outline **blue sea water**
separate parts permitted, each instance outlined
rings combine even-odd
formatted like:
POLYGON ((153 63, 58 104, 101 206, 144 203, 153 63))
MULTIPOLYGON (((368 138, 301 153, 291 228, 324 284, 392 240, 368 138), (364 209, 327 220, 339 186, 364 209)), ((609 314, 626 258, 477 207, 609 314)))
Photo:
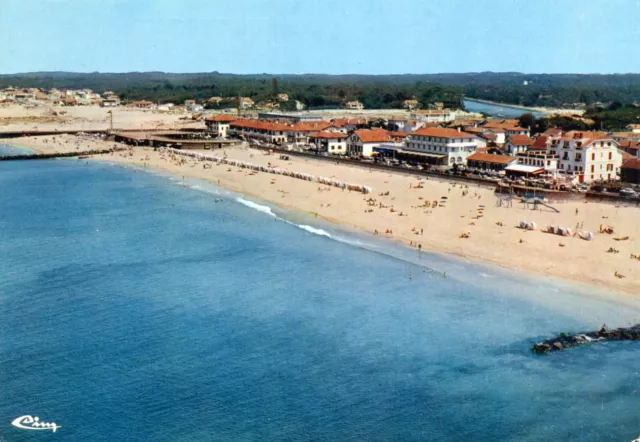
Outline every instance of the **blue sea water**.
POLYGON ((310 220, 199 182, 186 182, 97 162, 63 160, 0 162, 0 441, 125 441, 390 440, 447 441, 628 441, 640 435, 640 343, 606 343, 545 356, 535 356, 529 350, 532 343, 559 332, 635 323, 640 316, 636 301, 540 277, 532 277, 434 254, 419 254, 392 243, 310 220), (57 432, 28 431, 11 426, 12 419, 29 414, 62 426, 57 432))

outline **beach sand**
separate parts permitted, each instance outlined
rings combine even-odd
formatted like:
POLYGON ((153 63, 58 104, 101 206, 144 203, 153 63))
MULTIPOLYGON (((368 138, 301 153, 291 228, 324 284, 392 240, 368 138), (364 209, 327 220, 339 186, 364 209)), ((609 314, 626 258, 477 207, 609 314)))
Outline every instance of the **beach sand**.
MULTIPOLYGON (((414 175, 382 171, 293 156, 287 161, 281 160, 278 154, 269 155, 265 151, 238 147, 221 151, 198 151, 211 155, 223 156, 266 166, 270 164, 281 168, 368 186, 374 190, 368 195, 292 178, 212 163, 212 167, 206 169, 196 160, 178 157, 187 161, 183 164, 148 148, 135 148, 130 152, 95 156, 99 159, 162 170, 181 176, 208 180, 230 190, 273 203, 285 209, 309 214, 346 226, 395 240, 425 251, 444 252, 517 270, 552 276, 602 288, 634 295, 640 294, 640 261, 629 257, 633 254, 640 255, 640 207, 590 202, 566 202, 554 204, 560 214, 543 207, 534 211, 514 201, 512 208, 496 207, 496 197, 491 187, 472 184, 466 185, 432 178, 420 180, 414 175), (517 228, 521 220, 535 221, 539 229, 549 224, 573 228, 583 222, 583 230, 593 232, 595 238, 591 241, 517 228), (599 225, 613 226, 614 234, 599 233, 599 225), (439 201, 437 208, 423 206, 425 202, 439 201), (610 248, 618 249, 619 253, 607 253, 610 248), (629 240, 619 241, 613 239, 627 236, 629 240), (616 272, 626 277, 617 278, 616 272), (460 238, 464 232, 469 238, 460 238)), ((75 149, 75 136, 65 136, 56 143, 44 142, 48 137, 15 139, 15 144, 34 148, 40 152, 63 151, 59 149, 75 149)), ((80 145, 98 148, 112 147, 115 143, 83 139, 80 145)))

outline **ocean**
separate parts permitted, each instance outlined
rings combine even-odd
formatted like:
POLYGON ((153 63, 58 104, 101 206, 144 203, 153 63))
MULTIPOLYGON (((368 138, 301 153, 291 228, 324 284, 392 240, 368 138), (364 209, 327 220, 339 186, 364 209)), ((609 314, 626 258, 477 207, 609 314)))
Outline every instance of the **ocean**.
POLYGON ((640 344, 628 342, 600 344, 543 356, 531 354, 531 344, 563 331, 592 330, 605 322, 611 327, 637 323, 640 309, 635 300, 544 277, 527 275, 442 255, 417 252, 388 241, 311 219, 196 181, 187 181, 111 164, 70 160, 0 162, 0 442, 45 440, 76 441, 464 441, 630 441, 640 435, 640 344), (56 432, 24 430, 10 425, 13 420, 26 414, 61 426, 56 432))

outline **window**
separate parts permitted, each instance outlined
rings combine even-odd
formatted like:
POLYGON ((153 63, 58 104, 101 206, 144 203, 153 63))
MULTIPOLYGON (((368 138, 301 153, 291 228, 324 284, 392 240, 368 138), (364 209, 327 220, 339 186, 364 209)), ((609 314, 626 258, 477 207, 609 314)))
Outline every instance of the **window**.
POLYGON ((595 153, 592 153, 592 160, 595 160, 595 153))
POLYGON ((591 172, 593 173, 595 169, 595 166, 593 165, 591 165, 591 172))
POLYGON ((611 160, 612 158, 612 152, 609 152, 608 159, 611 160))

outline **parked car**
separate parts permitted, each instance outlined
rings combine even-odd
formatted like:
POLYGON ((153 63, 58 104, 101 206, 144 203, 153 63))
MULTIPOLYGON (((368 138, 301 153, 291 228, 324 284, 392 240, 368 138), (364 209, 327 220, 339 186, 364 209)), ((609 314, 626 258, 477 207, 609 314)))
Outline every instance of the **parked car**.
POLYGON ((632 198, 637 196, 637 194, 633 189, 629 188, 624 188, 620 190, 620 195, 623 197, 627 197, 632 198))

